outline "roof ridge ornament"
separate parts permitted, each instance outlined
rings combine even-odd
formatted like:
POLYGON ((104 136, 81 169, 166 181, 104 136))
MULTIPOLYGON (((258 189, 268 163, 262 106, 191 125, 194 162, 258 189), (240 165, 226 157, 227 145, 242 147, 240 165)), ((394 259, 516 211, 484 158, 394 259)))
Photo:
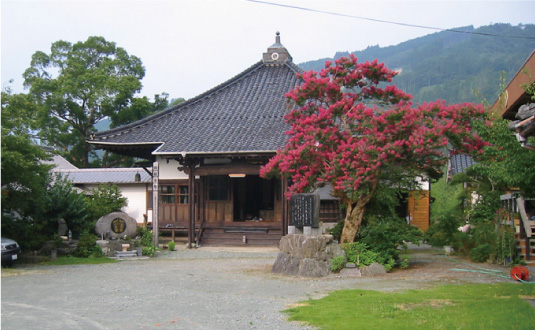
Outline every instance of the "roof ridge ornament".
POLYGON ((268 48, 266 53, 263 54, 263 62, 266 64, 281 64, 287 62, 292 62, 292 58, 289 53, 287 49, 281 44, 280 39, 280 33, 278 30, 276 33, 275 43, 268 48))

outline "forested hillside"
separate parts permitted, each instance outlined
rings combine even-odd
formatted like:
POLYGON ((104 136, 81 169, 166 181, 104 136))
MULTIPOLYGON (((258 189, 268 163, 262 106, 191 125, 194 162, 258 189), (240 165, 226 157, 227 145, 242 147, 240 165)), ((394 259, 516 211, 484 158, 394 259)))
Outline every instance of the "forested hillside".
MULTIPOLYGON (((444 31, 407 41, 395 46, 385 47, 371 46, 364 50, 351 52, 361 61, 377 59, 391 69, 399 70, 400 74, 394 79, 394 83, 400 88, 412 94, 418 103, 443 99, 449 103, 470 102, 481 102, 473 91, 478 91, 488 102, 493 103, 499 94, 500 84, 500 77, 505 71, 505 81, 508 82, 535 49, 535 39, 525 39, 479 35, 484 34, 531 37, 535 37, 535 25, 512 26, 508 24, 496 24, 475 29, 471 26, 454 29, 480 34, 460 33, 444 31)), ((298 65, 305 70, 321 71, 327 58, 300 64, 298 65)), ((348 56, 349 52, 337 52, 334 57, 348 56)))

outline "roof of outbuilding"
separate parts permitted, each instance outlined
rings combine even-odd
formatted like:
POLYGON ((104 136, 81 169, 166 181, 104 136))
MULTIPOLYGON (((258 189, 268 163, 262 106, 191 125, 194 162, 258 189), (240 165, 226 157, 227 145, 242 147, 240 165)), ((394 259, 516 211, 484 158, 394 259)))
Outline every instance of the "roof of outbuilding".
POLYGON ((475 163, 472 158, 469 155, 461 154, 450 155, 450 175, 455 175, 464 172, 464 170, 470 167, 475 163))
POLYGON ((75 184, 101 184, 105 183, 118 184, 131 184, 148 183, 152 182, 150 175, 142 168, 90 168, 86 169, 80 169, 60 170, 54 171, 62 176, 62 177, 71 181, 75 184), (139 174, 140 181, 136 181, 136 174, 139 174))
POLYGON ((43 163, 51 165, 54 165, 53 171, 61 170, 72 170, 79 169, 63 157, 59 155, 52 155, 52 160, 48 161, 44 161, 43 163))
POLYGON ((288 112, 285 94, 299 84, 296 74, 302 70, 289 59, 282 61, 260 61, 235 77, 220 85, 194 98, 168 109, 128 125, 96 134, 89 142, 101 148, 145 158, 149 149, 152 155, 249 153, 262 152, 274 152, 285 145, 286 137, 285 132, 289 127, 283 118, 288 112))

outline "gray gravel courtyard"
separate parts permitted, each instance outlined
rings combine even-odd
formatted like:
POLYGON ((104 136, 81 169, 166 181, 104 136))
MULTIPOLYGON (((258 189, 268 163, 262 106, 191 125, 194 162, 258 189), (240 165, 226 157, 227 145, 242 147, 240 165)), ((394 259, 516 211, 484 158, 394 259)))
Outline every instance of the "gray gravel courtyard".
MULTIPOLYGON (((268 329, 301 330, 310 328, 287 320, 281 311, 298 302, 310 298, 318 298, 334 290, 345 288, 356 288, 386 291, 424 288, 440 284, 487 283, 510 281, 501 277, 480 273, 466 273, 452 270, 452 268, 467 267, 475 270, 468 264, 459 264, 445 257, 440 250, 424 249, 412 251, 411 256, 412 263, 409 269, 371 277, 345 278, 335 275, 319 279, 287 277, 269 273, 278 252, 276 248, 224 248, 204 247, 194 250, 163 251, 157 258, 118 262, 114 264, 64 266, 18 265, 13 269, 2 270, 2 329, 247 329, 268 329)), ((494 265, 483 265, 497 269, 502 269, 494 265)))

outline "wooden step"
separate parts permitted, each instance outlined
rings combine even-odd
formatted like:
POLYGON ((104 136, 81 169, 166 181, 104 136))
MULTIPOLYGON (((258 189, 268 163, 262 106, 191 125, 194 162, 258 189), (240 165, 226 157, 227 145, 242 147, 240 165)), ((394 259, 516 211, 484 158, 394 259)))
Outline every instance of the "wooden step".
POLYGON ((522 239, 518 238, 516 240, 516 248, 520 259, 525 261, 526 262, 530 262, 534 261, 535 263, 535 239, 529 239, 529 241, 526 241, 526 239, 522 239), (529 260, 528 257, 528 251, 529 253, 529 260))
POLYGON ((282 236, 282 231, 279 229, 270 229, 266 230, 260 229, 250 230, 246 230, 238 228, 226 228, 227 230, 220 228, 208 228, 205 229, 201 238, 200 244, 205 245, 216 245, 239 246, 253 245, 258 246, 277 246, 282 236))

